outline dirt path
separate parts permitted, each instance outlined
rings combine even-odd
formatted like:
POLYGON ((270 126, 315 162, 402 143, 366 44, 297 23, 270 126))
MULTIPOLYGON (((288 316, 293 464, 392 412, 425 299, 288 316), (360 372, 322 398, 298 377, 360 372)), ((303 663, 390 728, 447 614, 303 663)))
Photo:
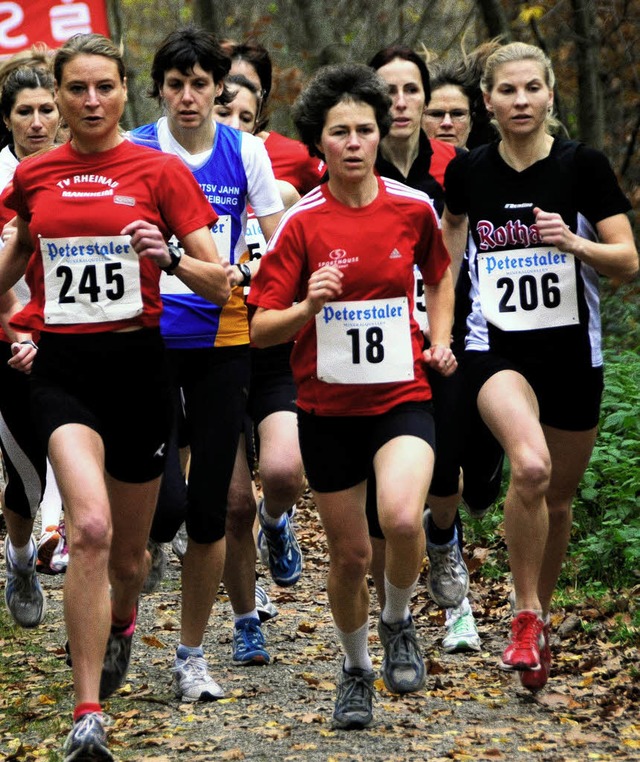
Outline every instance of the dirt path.
MULTIPOLYGON (((606 641, 610 621, 597 609, 559 614, 553 624, 567 633, 564 641, 554 638, 554 673, 547 689, 535 698, 519 686, 517 679, 499 671, 496 665, 508 627, 507 589, 503 584, 472 577, 483 649, 479 655, 445 655, 438 645, 443 634, 442 615, 429 600, 421 582, 414 609, 429 673, 426 689, 418 695, 402 698, 389 694, 378 680, 374 724, 364 732, 333 731, 330 723, 339 658, 324 589, 326 562, 323 540, 313 512, 304 506, 296 516, 306 556, 304 579, 292 590, 281 590, 262 577, 279 610, 278 618, 264 626, 273 663, 267 667, 232 667, 230 607, 222 594, 215 608, 205 642, 211 672, 226 690, 226 699, 210 704, 179 704, 170 690, 171 668, 179 621, 179 564, 168 548, 169 570, 158 592, 143 598, 127 684, 104 707, 113 720, 110 735, 112 750, 118 760, 303 760, 313 762, 336 760, 551 760, 555 761, 640 759, 640 724, 637 650, 614 646, 606 641), (588 617, 592 629, 588 637, 579 625, 580 618, 588 617)), ((4 669, 0 681, 0 754, 7 760, 57 760, 72 712, 70 673, 63 660, 62 578, 44 578, 50 606, 44 625, 32 632, 9 628, 6 612, 0 613, 0 647, 4 669)), ((372 616, 370 641, 375 667, 380 667, 381 651, 372 616)))

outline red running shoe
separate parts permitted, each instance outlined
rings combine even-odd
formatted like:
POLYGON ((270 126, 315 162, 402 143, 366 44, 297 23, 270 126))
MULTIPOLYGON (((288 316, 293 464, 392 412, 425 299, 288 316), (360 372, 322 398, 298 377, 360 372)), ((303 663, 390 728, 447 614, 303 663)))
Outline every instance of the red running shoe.
POLYGON ((538 692, 544 688, 549 678, 552 657, 550 649, 550 625, 546 623, 543 630, 544 644, 540 651, 540 669, 536 671, 527 670, 519 672, 519 678, 522 686, 533 692, 538 692))
POLYGON ((512 621, 512 638, 510 643, 504 651, 500 665, 501 669, 524 671, 524 670, 537 671, 541 669, 541 657, 540 652, 545 644, 543 632, 545 626, 543 620, 533 611, 526 610, 518 612, 512 621))

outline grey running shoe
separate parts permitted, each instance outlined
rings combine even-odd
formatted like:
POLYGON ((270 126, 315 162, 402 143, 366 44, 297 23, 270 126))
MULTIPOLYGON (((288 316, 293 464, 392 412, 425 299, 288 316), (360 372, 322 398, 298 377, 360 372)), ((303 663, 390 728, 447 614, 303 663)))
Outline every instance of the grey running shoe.
POLYGON ((152 593, 156 591, 164 577, 167 560, 162 544, 157 542, 150 537, 146 545, 151 557, 151 563, 149 571, 142 588, 143 592, 148 593, 152 593))
POLYGON ((474 617, 468 598, 465 598, 459 607, 446 610, 446 627, 447 633, 443 639, 442 644, 445 652, 452 653, 466 651, 481 651, 481 643, 474 617))
POLYGON ((459 606, 467 595, 469 587, 469 574, 459 547, 457 529, 454 528, 454 537, 450 542, 444 545, 433 544, 429 541, 428 530, 428 519, 431 511, 427 510, 423 516, 423 524, 427 538, 427 552, 430 563, 428 578, 428 587, 432 598, 437 605, 443 608, 455 608, 459 606))
POLYGON ((225 697, 222 689, 209 674, 205 658, 200 656, 189 656, 186 660, 176 659, 174 666, 173 688, 177 697, 186 702, 211 701, 225 697))
POLYGON ((261 528, 258 535, 258 544, 261 554, 264 554, 264 546, 266 542, 269 569, 274 582, 283 587, 293 586, 299 579, 302 569, 302 554, 288 512, 283 515, 283 523, 281 527, 276 528, 268 526, 263 520, 264 502, 262 500, 257 510, 261 528))
POLYGON ((373 703, 375 672, 356 668, 346 670, 343 666, 341 680, 338 686, 333 717, 334 726, 341 729, 362 729, 371 723, 373 716, 372 707, 373 703))
POLYGON ((171 543, 173 551, 180 561, 182 561, 187 549, 188 537, 185 523, 183 522, 178 530, 171 543))
POLYGON ((261 623, 264 623, 277 617, 278 613, 277 609, 264 589, 260 586, 256 584, 255 591, 255 604, 261 623))
POLYGON ((21 569, 11 560, 9 550, 10 541, 8 535, 5 539, 4 551, 6 567, 5 601, 7 609, 16 623, 24 628, 32 628, 38 626, 42 621, 46 612, 46 600, 40 583, 36 573, 37 553, 37 546, 33 536, 30 540, 32 551, 30 563, 26 569, 21 569))
POLYGON ((418 643, 414 624, 411 615, 407 620, 397 623, 387 624, 380 618, 378 624, 378 633, 385 652, 382 667, 382 675, 387 689, 395 693, 406 693, 418 691, 423 687, 425 680, 425 667, 418 643))
POLYGON ((107 747, 106 734, 104 727, 106 723, 103 713, 89 713, 82 716, 74 725, 66 740, 63 749, 64 755, 64 762, 84 762, 88 760, 113 762, 114 758, 107 747))
POLYGON ((107 645, 101 676, 99 697, 101 701, 113 694, 124 682, 129 666, 132 642, 137 620, 137 606, 132 623, 123 631, 111 631, 107 645))

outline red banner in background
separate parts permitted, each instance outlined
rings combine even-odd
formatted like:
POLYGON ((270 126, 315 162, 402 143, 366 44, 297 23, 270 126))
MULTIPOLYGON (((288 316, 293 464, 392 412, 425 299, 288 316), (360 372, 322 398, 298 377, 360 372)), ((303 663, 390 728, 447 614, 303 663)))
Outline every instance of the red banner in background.
POLYGON ((57 48, 74 34, 96 32, 109 36, 105 0, 0 0, 0 57, 10 56, 41 41, 51 48, 57 48))

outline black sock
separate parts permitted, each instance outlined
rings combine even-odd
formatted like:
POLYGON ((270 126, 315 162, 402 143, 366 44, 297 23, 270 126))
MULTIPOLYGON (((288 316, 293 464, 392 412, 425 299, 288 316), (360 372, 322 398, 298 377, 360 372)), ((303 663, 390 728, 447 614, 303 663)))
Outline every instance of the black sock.
POLYGON ((428 519, 428 539, 431 545, 444 545, 449 543, 454 539, 455 521, 448 529, 441 529, 434 523, 431 513, 428 519))

